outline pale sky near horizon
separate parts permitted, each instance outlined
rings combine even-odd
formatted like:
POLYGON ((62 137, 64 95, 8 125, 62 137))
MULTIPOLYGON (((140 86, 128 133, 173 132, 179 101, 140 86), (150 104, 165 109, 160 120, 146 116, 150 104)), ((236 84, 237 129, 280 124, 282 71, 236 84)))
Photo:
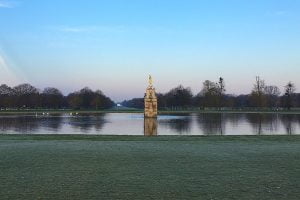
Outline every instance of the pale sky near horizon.
POLYGON ((221 75, 225 80, 228 94, 250 93, 256 76, 258 75, 265 80, 267 85, 277 85, 282 91, 285 84, 289 81, 295 82, 296 88, 300 88, 300 1, 292 0, 134 0, 53 0, 49 1, 31 0, 0 0, 0 84, 5 83, 11 86, 26 82, 31 84, 41 89, 48 86, 56 87, 66 93, 88 86, 93 89, 99 89, 116 101, 143 96, 147 83, 148 73, 153 76, 155 88, 159 92, 166 92, 170 89, 179 85, 190 86, 195 95, 201 90, 203 80, 217 81, 221 75))

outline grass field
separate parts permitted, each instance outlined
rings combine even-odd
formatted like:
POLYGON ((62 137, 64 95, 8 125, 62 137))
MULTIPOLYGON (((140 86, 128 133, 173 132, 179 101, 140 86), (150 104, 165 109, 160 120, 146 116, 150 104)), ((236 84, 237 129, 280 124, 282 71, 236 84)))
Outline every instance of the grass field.
POLYGON ((168 136, 150 137, 128 136, 92 136, 54 135, 0 135, 0 199, 273 199, 300 199, 300 136, 194 136, 168 136))

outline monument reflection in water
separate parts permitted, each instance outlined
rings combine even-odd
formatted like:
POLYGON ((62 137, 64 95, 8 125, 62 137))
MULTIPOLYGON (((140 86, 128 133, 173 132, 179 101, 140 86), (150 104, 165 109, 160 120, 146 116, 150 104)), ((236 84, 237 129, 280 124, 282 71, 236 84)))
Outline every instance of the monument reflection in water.
POLYGON ((156 136, 157 134, 157 118, 144 118, 144 136, 156 136))
POLYGON ((149 74, 149 84, 146 90, 146 92, 144 98, 144 135, 147 136, 152 136, 157 135, 157 98, 155 92, 155 88, 153 87, 153 83, 152 78, 149 74))

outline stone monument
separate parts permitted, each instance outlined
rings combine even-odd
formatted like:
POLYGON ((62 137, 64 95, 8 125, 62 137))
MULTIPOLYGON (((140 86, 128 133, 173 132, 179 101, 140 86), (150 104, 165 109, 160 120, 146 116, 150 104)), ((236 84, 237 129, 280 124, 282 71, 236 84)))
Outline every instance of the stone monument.
POLYGON ((147 118, 156 118, 157 116, 157 98, 155 92, 155 88, 153 86, 153 81, 151 75, 149 75, 149 85, 146 90, 146 92, 144 98, 144 117, 147 118))

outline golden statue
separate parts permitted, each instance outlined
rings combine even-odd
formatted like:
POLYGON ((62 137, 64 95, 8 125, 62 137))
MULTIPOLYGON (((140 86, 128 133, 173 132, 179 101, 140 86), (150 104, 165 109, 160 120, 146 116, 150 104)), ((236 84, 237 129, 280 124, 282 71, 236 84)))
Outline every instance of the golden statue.
POLYGON ((151 75, 149 75, 149 85, 152 86, 153 85, 153 81, 151 75))

